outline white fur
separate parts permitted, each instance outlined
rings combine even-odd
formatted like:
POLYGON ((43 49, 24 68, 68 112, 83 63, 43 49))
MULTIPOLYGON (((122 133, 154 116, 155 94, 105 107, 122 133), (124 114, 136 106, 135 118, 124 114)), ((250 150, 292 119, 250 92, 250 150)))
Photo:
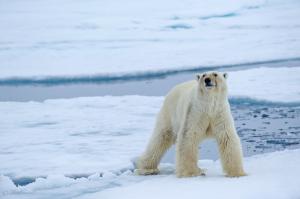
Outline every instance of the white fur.
POLYGON ((176 143, 176 175, 179 177, 185 177, 203 175, 203 171, 197 166, 198 156, 198 147, 201 141, 211 136, 216 139, 219 147, 219 151, 222 162, 223 169, 228 176, 241 176, 245 175, 242 162, 242 153, 240 141, 236 132, 227 97, 227 87, 226 80, 227 74, 216 72, 210 72, 205 74, 197 74, 197 81, 190 81, 178 85, 170 91, 166 97, 163 105, 158 115, 154 132, 146 149, 142 156, 138 159, 136 173, 142 175, 156 174, 159 172, 158 167, 161 158, 167 149, 172 145, 176 143), (211 78, 213 87, 206 87, 205 78, 211 78))

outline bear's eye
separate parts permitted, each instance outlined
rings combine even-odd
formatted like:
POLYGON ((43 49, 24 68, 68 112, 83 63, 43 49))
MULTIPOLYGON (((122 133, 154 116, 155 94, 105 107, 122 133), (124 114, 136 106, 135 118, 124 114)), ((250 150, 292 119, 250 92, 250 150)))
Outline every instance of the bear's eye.
POLYGON ((217 77, 217 74, 216 73, 212 74, 216 77, 217 77))
POLYGON ((207 74, 203 74, 203 77, 207 76, 205 75, 207 74))

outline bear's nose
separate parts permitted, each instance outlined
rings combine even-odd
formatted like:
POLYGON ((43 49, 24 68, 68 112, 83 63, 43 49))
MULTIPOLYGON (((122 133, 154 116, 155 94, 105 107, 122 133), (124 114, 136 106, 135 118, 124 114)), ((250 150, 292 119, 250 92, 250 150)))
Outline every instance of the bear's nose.
POLYGON ((205 78, 205 80, 204 80, 206 84, 208 84, 212 81, 211 80, 210 78, 205 78))

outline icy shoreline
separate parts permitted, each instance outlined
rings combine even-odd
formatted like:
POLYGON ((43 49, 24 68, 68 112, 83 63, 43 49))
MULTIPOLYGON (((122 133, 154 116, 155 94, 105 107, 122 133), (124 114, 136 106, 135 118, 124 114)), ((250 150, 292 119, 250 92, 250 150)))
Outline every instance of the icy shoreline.
MULTIPOLYGON (((83 80, 88 82, 81 84, 76 79, 66 79, 61 81, 58 77, 46 80, 40 79, 34 80, 30 79, 26 80, 18 80, 0 81, 0 92, 6 93, 6 95, 0 96, 0 100, 11 101, 42 101, 41 99, 82 97, 108 95, 118 96, 123 95, 164 96, 175 85, 185 81, 189 81, 195 78, 196 71, 192 71, 188 73, 182 72, 174 75, 149 77, 149 79, 144 79, 138 76, 132 79, 120 76, 119 79, 115 79, 108 76, 103 79, 99 82, 94 82, 93 77, 83 80), (67 81, 66 85, 62 82, 67 81), (100 82, 104 80, 108 82, 100 82)), ((266 64, 259 65, 253 68, 249 65, 245 65, 246 68, 227 72, 226 68, 220 68, 221 71, 226 71, 229 76, 228 80, 229 96, 234 99, 245 99, 249 98, 249 102, 259 101, 261 102, 266 101, 266 103, 289 104, 295 106, 300 103, 300 94, 299 89, 300 79, 298 74, 300 74, 300 64, 296 61, 296 66, 290 67, 270 67, 266 64)))
POLYGON ((293 58, 270 60, 259 61, 251 62, 234 63, 223 65, 206 65, 190 67, 186 66, 184 67, 165 69, 156 70, 140 71, 133 71, 125 73, 120 72, 108 73, 103 73, 105 74, 98 73, 71 75, 66 74, 64 75, 53 76, 49 75, 41 76, 20 76, 16 75, 8 77, 0 77, 0 86, 18 86, 35 85, 50 86, 71 84, 94 83, 112 83, 120 81, 138 81, 148 80, 165 77, 170 75, 174 75, 184 73, 192 73, 210 71, 214 70, 229 71, 235 71, 241 69, 243 70, 261 68, 261 67, 268 68, 273 68, 282 67, 280 68, 299 67, 300 65, 300 57, 293 58))

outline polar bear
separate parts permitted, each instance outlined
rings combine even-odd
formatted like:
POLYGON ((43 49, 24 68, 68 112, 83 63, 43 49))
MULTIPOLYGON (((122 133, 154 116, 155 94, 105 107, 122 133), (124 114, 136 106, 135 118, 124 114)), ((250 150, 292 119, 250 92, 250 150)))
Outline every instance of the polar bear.
POLYGON ((242 151, 239 137, 236 132, 234 122, 231 113, 227 95, 226 73, 212 71, 196 75, 196 80, 183 83, 176 86, 167 94, 162 107, 157 117, 155 129, 153 134, 144 153, 137 160, 137 168, 135 172, 140 175, 158 174, 158 165, 163 155, 170 146, 176 143, 176 173, 177 177, 187 177, 205 175, 202 169, 198 168, 197 164, 198 158, 198 147, 201 141, 210 137, 215 138, 218 144, 219 151, 224 172, 230 177, 245 176, 242 159, 242 151))

